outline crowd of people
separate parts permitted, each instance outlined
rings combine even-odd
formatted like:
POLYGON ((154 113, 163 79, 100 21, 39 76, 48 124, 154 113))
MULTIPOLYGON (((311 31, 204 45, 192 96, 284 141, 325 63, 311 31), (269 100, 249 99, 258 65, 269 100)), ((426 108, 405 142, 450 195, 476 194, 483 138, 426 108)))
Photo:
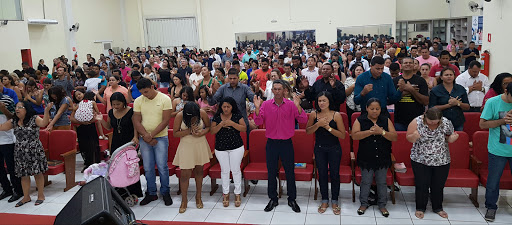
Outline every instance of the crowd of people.
MULTIPOLYGON (((87 54, 87 61, 81 64, 62 56, 54 59, 49 68, 41 58, 36 70, 24 62, 21 70, 9 71, 1 70, 0 97, 0 154, 11 177, 8 181, 5 170, 1 170, 0 179, 3 189, 0 199, 11 196, 9 203, 24 197, 16 206, 30 202, 30 176, 35 176, 38 189, 37 205, 44 202, 42 175, 48 168, 38 137, 37 126, 49 131, 75 129, 85 168, 100 161, 99 139, 106 139, 102 127, 113 130, 111 151, 131 141, 140 146, 147 187, 144 195, 139 181, 128 188, 143 199, 140 206, 158 199, 155 165, 160 177, 160 193, 166 206, 173 204, 169 189, 168 148, 168 128, 173 130, 172 135, 181 139, 172 164, 181 168, 180 185, 182 200, 179 212, 184 213, 187 208, 187 192, 190 178, 194 176, 196 184, 196 208, 203 208, 201 194, 204 165, 215 155, 221 167, 223 204, 226 208, 230 203, 229 185, 232 172, 236 208, 241 204, 241 177, 240 164, 245 150, 241 135, 264 125, 267 139, 266 148, 269 202, 264 211, 270 211, 277 206, 277 172, 280 159, 286 174, 288 204, 296 213, 301 211, 296 199, 292 136, 299 123, 307 123, 306 133, 315 135, 315 156, 322 198, 318 213, 324 213, 331 204, 334 214, 340 215, 339 190, 339 165, 342 151, 339 138, 347 140, 344 123, 351 126, 351 138, 360 142, 357 152, 357 163, 361 169, 360 202, 359 214, 364 214, 371 203, 368 198, 374 177, 378 198, 376 202, 382 215, 387 217, 386 173, 391 164, 391 143, 397 140, 397 131, 407 131, 407 140, 413 143, 411 158, 416 184, 416 216, 423 219, 429 197, 434 212, 445 218, 449 215, 442 208, 444 184, 447 178, 451 160, 447 143, 456 141, 465 121, 463 112, 482 112, 481 128, 490 128, 489 147, 489 174, 500 174, 512 155, 510 147, 500 136, 503 127, 512 123, 512 74, 500 73, 492 83, 480 72, 479 53, 472 41, 466 49, 463 42, 452 40, 444 51, 439 39, 429 40, 412 39, 396 42, 393 37, 360 37, 327 45, 305 40, 291 41, 290 46, 271 45, 263 47, 256 42, 235 48, 189 49, 183 45, 181 50, 147 47, 124 50, 95 58, 87 54), (355 121, 343 121, 339 111, 346 111, 349 119, 354 112, 362 112, 355 121), (215 151, 211 150, 205 136, 208 132, 215 135, 215 151), (105 120, 98 109, 98 103, 106 104, 108 116, 105 120), (394 112, 394 124, 389 118, 389 112, 394 112), (331 199, 328 192, 329 178, 331 183, 331 199), (175 120, 172 127, 167 127, 171 118, 175 120)), ((488 178, 486 193, 487 220, 494 221, 500 176, 494 175, 488 178)))

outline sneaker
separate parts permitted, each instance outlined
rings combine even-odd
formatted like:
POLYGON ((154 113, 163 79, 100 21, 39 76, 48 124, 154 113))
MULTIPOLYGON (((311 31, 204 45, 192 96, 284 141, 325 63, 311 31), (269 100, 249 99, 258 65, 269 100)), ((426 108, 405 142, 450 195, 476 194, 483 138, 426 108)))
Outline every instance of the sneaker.
POLYGON ((490 222, 494 222, 495 219, 496 209, 487 209, 487 211, 485 215, 485 220, 490 222))
POLYGON ((149 203, 158 199, 158 196, 156 195, 149 195, 147 192, 146 195, 142 201, 140 203, 141 206, 149 204, 149 203))
POLYGON ((169 206, 173 204, 172 198, 171 198, 170 194, 164 194, 163 196, 164 204, 167 206, 169 206))

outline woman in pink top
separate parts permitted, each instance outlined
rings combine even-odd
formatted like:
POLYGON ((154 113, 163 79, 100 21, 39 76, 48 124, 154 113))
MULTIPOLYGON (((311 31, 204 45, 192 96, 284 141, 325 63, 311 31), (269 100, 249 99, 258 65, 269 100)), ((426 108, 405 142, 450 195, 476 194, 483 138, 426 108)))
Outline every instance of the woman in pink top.
POLYGON ((109 77, 109 86, 105 89, 103 97, 101 97, 98 93, 97 95, 97 99, 98 99, 104 104, 106 104, 107 108, 106 107, 107 114, 112 108, 110 97, 111 97, 113 93, 118 92, 122 93, 125 97, 126 98, 128 99, 128 89, 124 87, 119 85, 120 80, 121 82, 121 77, 116 75, 109 77))
POLYGON ((488 99, 499 95, 504 93, 504 89, 506 89, 507 85, 512 82, 512 74, 508 73, 504 72, 506 73, 501 73, 497 75, 490 87, 488 91, 485 95, 483 101, 481 109, 482 112, 485 105, 485 104, 488 99))
POLYGON ((206 111, 210 120, 213 118, 214 114, 217 110, 217 106, 216 105, 212 106, 209 105, 207 99, 210 95, 209 93, 208 86, 204 85, 203 85, 199 87, 199 94, 200 98, 197 101, 197 103, 202 110, 206 111))

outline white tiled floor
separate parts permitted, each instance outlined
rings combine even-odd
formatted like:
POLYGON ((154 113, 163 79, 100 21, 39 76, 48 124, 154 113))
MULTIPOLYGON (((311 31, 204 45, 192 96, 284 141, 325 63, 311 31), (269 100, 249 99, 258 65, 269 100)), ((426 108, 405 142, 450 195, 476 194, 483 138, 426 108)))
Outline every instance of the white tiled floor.
MULTIPOLYGON (((183 214, 179 214, 178 210, 181 200, 181 196, 177 196, 178 182, 176 176, 171 176, 171 193, 174 204, 166 207, 161 199, 144 206, 139 205, 132 207, 137 219, 143 220, 208 222, 263 224, 417 224, 453 225, 458 224, 487 224, 483 218, 485 211, 484 203, 485 199, 485 188, 479 187, 479 197, 480 208, 475 208, 468 199, 470 188, 445 188, 444 209, 449 215, 449 219, 444 219, 429 211, 425 213, 425 218, 420 220, 415 217, 414 187, 401 187, 401 191, 396 194, 396 204, 394 205, 389 201, 387 208, 391 214, 389 218, 383 218, 377 208, 371 206, 365 214, 360 216, 355 213, 360 204, 357 199, 358 189, 356 185, 356 203, 351 202, 351 184, 341 184, 340 197, 341 216, 335 216, 330 208, 323 214, 318 214, 317 210, 320 200, 314 200, 314 182, 297 182, 297 201, 303 212, 295 214, 287 205, 286 194, 279 200, 279 204, 273 212, 263 212, 264 208, 268 202, 266 181, 261 181, 256 185, 252 185, 249 194, 242 201, 241 207, 237 208, 233 205, 234 196, 230 195, 231 205, 225 209, 222 205, 221 188, 212 196, 209 195, 210 187, 210 178, 204 178, 202 197, 204 209, 197 209, 195 205, 195 188, 194 180, 191 179, 188 194, 188 210, 183 214)), ((54 176, 50 176, 52 184, 45 188, 46 202, 39 206, 29 203, 19 208, 14 207, 15 203, 7 203, 6 199, 0 201, 0 212, 42 215, 56 215, 79 189, 81 187, 76 187, 64 193, 65 179, 64 174, 54 176)), ((502 191, 498 204, 499 208, 495 222, 490 224, 512 224, 512 199, 512 191, 502 191)), ((78 154, 76 179, 80 181, 83 175, 79 172, 81 168, 82 162, 78 154)), ((35 201, 37 194, 34 186, 30 197, 35 201)), ((141 182, 145 188, 145 178, 141 175, 141 182)), ((157 177, 157 187, 160 181, 157 177)))

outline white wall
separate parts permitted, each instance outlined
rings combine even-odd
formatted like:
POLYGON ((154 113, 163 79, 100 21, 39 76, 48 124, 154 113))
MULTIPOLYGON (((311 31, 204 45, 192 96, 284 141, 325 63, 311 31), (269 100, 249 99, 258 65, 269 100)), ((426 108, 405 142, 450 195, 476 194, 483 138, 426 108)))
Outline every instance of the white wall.
POLYGON ((478 2, 476 3, 481 4, 482 0, 450 0, 450 3, 447 3, 446 0, 396 0, 396 21, 412 21, 429 20, 438 19, 455 18, 466 17, 476 15, 480 15, 480 12, 473 12, 469 10, 468 3, 471 1, 478 2))
POLYGON ((490 79, 493 80, 496 75, 503 72, 507 72, 512 73, 512 65, 509 61, 510 49, 505 46, 510 46, 510 38, 512 35, 512 30, 508 28, 512 27, 512 5, 512 1, 506 0, 494 0, 484 4, 483 27, 483 43, 482 50, 489 50, 490 54, 490 79), (489 43, 487 37, 490 32, 492 39, 489 43))

